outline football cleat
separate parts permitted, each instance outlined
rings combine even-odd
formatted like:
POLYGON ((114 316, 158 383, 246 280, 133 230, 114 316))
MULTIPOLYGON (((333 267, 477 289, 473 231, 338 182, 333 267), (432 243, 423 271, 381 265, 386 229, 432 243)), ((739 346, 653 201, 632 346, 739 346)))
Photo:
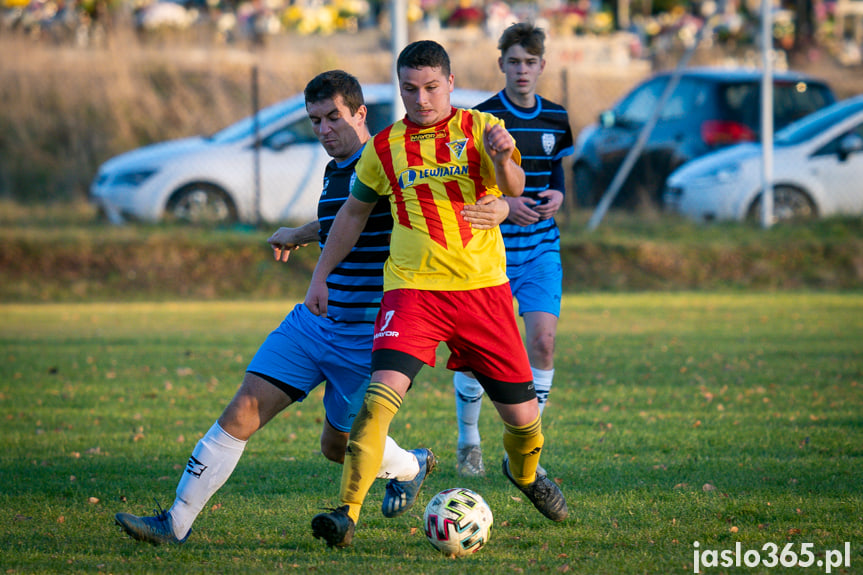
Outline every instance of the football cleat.
POLYGON ((346 505, 325 513, 320 513, 313 518, 311 523, 313 534, 315 538, 323 538, 329 547, 345 547, 351 544, 355 529, 354 521, 348 515, 349 507, 346 505))
POLYGON ((168 512, 157 503, 156 516, 150 517, 141 517, 126 513, 116 513, 114 522, 121 527, 128 535, 135 539, 157 545, 166 543, 171 544, 183 544, 191 533, 191 528, 181 540, 174 535, 172 520, 168 512))
POLYGON ((478 477, 486 475, 482 457, 481 445, 469 445, 458 449, 457 456, 456 469, 458 474, 463 477, 478 477))
POLYGON ((392 518, 400 516, 413 506, 425 479, 432 471, 436 464, 436 457, 430 449, 420 448, 409 451, 416 456, 419 466, 419 471, 412 480, 402 481, 391 479, 386 485, 382 508, 383 515, 388 518, 392 518))
POLYGON ((504 475, 524 494, 543 515, 552 520, 558 522, 566 519, 568 512, 566 500, 559 487, 545 475, 537 474, 534 482, 526 486, 518 485, 510 472, 508 459, 504 458, 502 467, 504 475))

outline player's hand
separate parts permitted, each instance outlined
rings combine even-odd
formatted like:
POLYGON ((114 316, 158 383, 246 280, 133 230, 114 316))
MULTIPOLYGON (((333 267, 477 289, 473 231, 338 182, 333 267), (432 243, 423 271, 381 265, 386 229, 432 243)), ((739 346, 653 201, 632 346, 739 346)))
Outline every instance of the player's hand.
POLYGON ((502 162, 510 159, 515 149, 515 141, 506 129, 500 124, 486 125, 483 137, 483 141, 484 147, 490 158, 496 163, 502 162))
POLYGON ((532 209, 539 214, 539 220, 546 220, 551 218, 558 212, 564 201, 564 195, 561 191, 554 189, 548 189, 539 193, 538 197, 548 199, 532 209))
POLYGON ((295 237, 297 228, 290 228, 282 227, 273 234, 267 241, 271 246, 274 252, 274 258, 278 261, 283 262, 287 262, 291 252, 306 244, 297 243, 295 237))
POLYGON ((540 214, 536 211, 537 207, 537 202, 533 199, 525 197, 508 198, 508 196, 505 200, 509 204, 510 210, 509 221, 520 226, 526 226, 534 224, 540 220, 540 214))
POLYGON ((323 317, 327 317, 328 292, 328 288, 325 281, 321 282, 317 282, 313 280, 310 284, 303 304, 315 315, 323 317))
POLYGON ((470 222, 472 229, 484 230, 491 229, 497 226, 505 220, 509 214, 509 205, 504 199, 488 194, 478 199, 476 204, 471 205, 465 204, 461 213, 466 222, 470 222))

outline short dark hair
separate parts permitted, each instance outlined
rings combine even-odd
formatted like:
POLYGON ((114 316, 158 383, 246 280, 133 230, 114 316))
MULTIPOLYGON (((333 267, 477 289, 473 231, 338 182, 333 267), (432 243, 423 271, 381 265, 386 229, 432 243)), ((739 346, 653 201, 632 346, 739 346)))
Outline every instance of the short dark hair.
POLYGON ((511 47, 515 45, 520 45, 530 54, 536 56, 543 57, 545 48, 544 43, 546 35, 543 29, 535 26, 532 22, 520 22, 510 26, 504 31, 499 40, 498 47, 502 56, 511 47))
POLYGON ((306 86, 304 92, 305 102, 307 106, 312 103, 316 103, 328 99, 333 99, 336 95, 341 95, 344 102, 352 114, 356 114, 360 106, 364 105, 364 99, 360 83, 353 75, 341 70, 331 70, 320 74, 313 78, 306 86))
POLYGON ((423 67, 440 68, 444 75, 448 77, 451 72, 450 59, 445 49, 439 44, 431 40, 422 40, 411 43, 402 50, 397 61, 397 71, 400 73, 401 68, 409 68, 418 69, 423 67))

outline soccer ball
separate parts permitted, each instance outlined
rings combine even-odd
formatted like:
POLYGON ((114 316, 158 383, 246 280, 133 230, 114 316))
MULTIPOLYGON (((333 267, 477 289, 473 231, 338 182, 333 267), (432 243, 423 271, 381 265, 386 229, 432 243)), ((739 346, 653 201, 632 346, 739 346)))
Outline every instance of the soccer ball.
POLYGON ((457 557, 475 553, 487 543, 490 537, 493 517, 490 507, 480 495, 466 488, 452 488, 440 492, 431 499, 426 507, 423 518, 426 536, 431 545, 444 554, 451 557, 457 557))

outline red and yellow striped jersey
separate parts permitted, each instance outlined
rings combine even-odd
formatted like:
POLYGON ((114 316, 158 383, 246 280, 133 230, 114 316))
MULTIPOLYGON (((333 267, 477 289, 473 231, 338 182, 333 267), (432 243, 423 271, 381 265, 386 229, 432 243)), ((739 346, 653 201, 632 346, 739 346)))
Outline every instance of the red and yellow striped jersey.
MULTIPOLYGON (((381 131, 365 148, 356 170, 358 182, 352 189, 353 195, 366 202, 376 201, 377 196, 389 196, 394 225, 389 256, 384 269, 384 291, 405 288, 422 290, 461 291, 501 285, 507 281, 505 251, 500 229, 474 230, 461 216, 462 207, 487 194, 502 195, 496 184, 493 163, 483 148, 483 134, 487 124, 503 124, 497 117, 477 111, 453 108, 452 114, 445 120, 433 126, 418 126, 406 118, 381 131)), ((517 150, 513 159, 521 162, 517 150)))

